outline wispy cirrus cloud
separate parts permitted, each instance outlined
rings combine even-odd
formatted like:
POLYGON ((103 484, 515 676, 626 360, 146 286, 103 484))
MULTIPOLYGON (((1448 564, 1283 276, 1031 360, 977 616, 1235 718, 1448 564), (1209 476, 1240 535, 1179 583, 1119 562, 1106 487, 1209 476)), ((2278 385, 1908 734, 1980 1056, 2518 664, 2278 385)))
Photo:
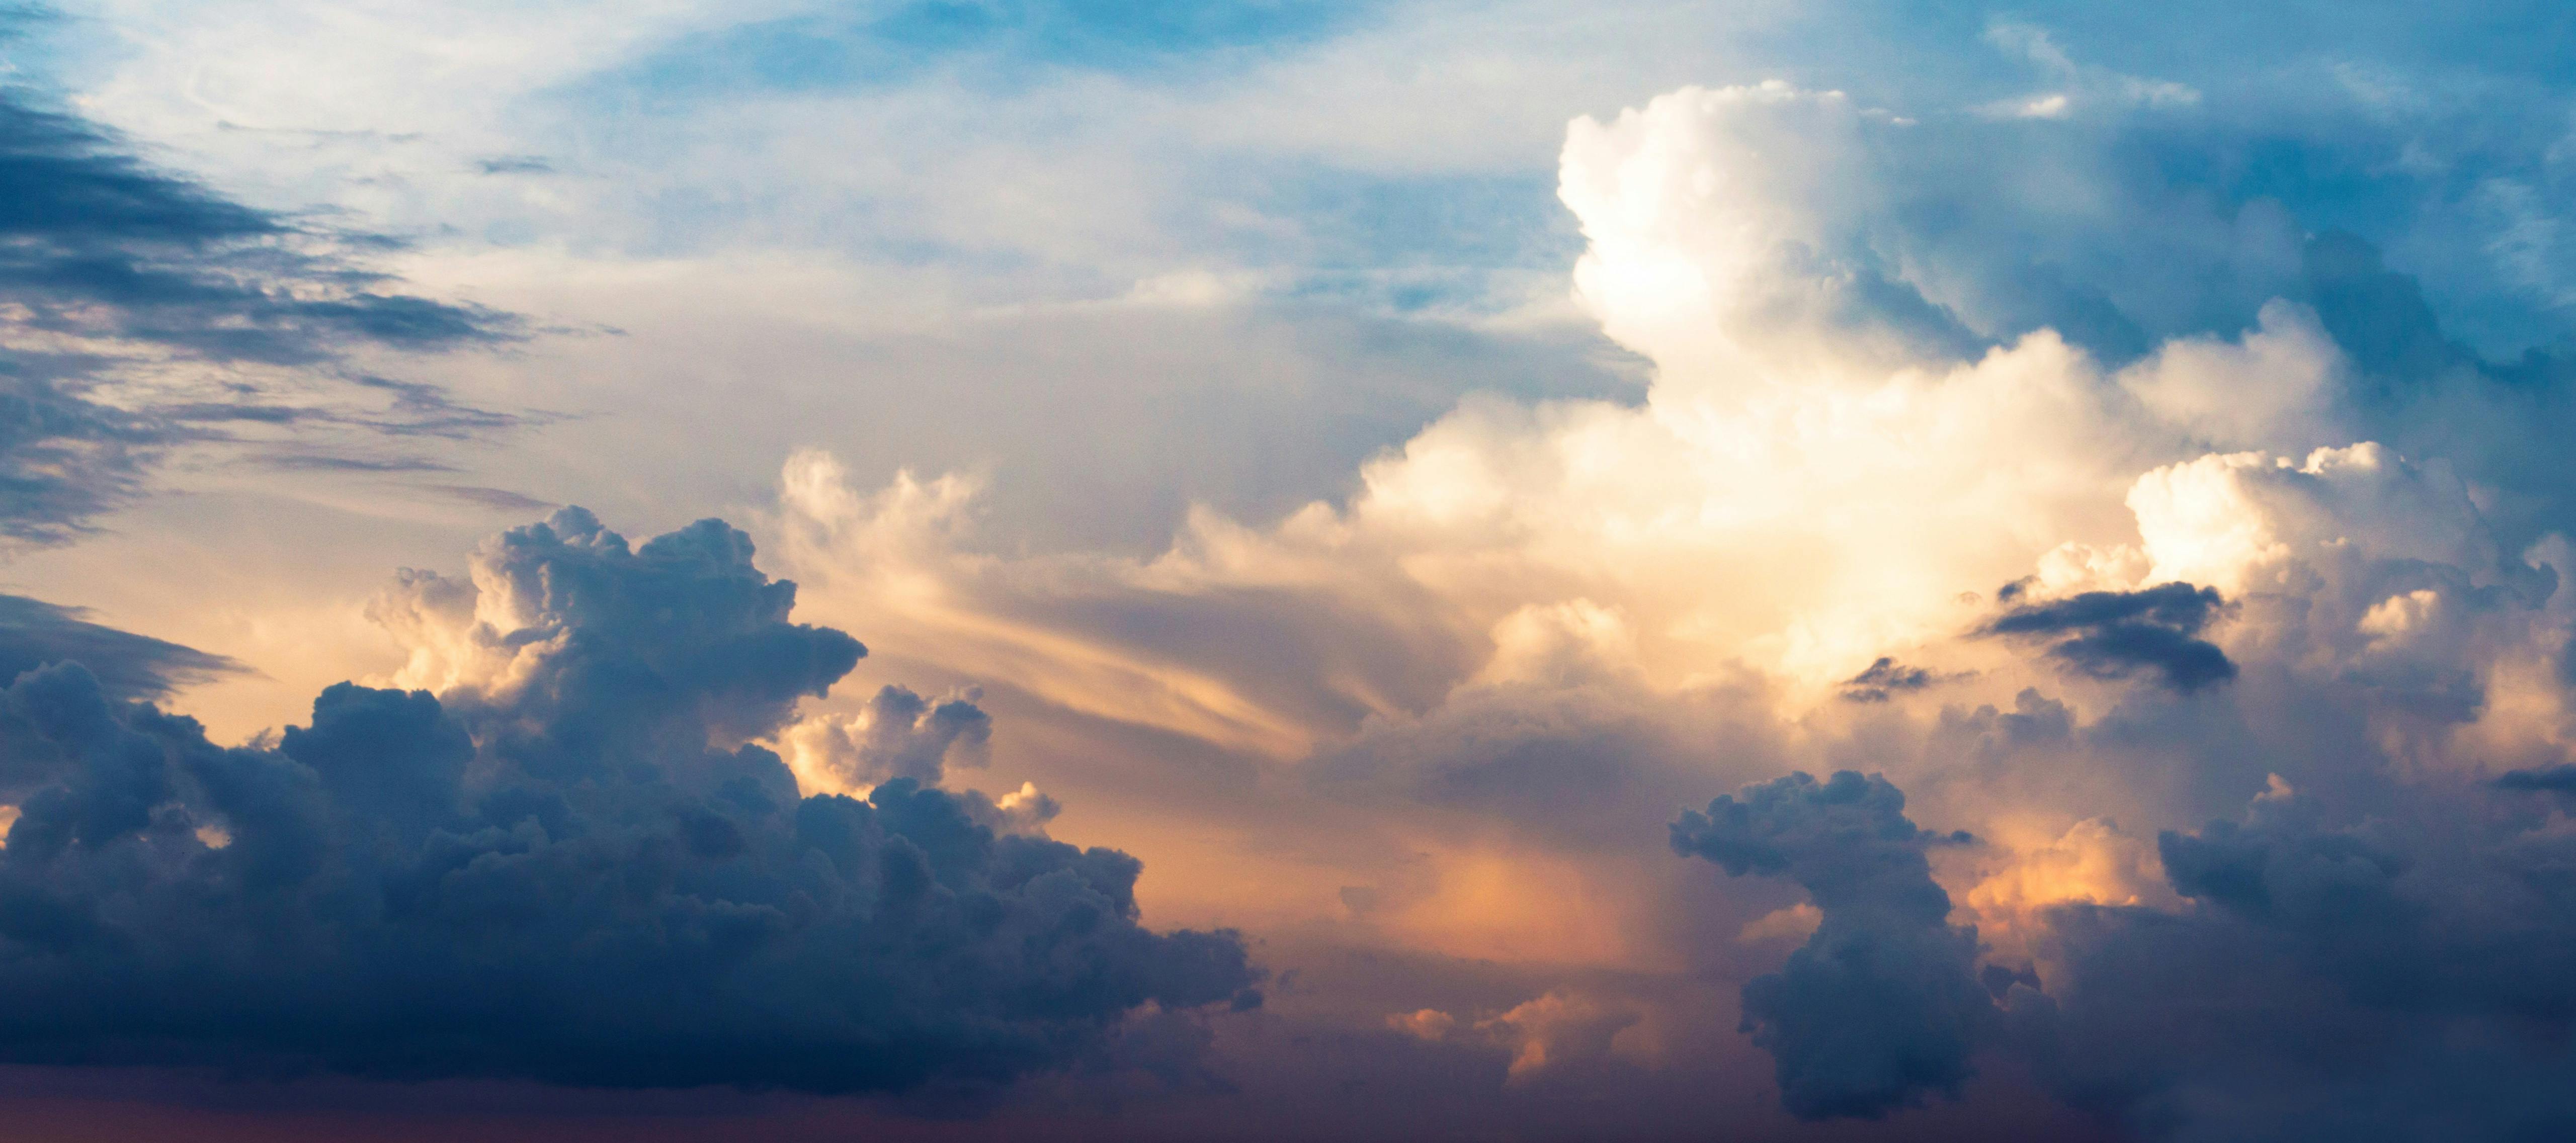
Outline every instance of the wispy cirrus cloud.
MULTIPOLYGON (((519 320, 496 311, 391 291, 388 277, 365 268, 360 255, 380 240, 247 206, 141 159, 128 141, 21 86, 0 90, 0 332, 6 339, 0 397, 13 411, 0 444, 0 532, 22 542, 60 542, 141 489, 162 455, 176 446, 227 440, 236 426, 318 420, 395 433, 466 434, 506 430, 521 418, 455 404, 431 386, 363 375, 351 363, 362 349, 422 354, 495 346, 520 336, 519 320)), ((35 16, 9 16, 12 35, 35 16)))

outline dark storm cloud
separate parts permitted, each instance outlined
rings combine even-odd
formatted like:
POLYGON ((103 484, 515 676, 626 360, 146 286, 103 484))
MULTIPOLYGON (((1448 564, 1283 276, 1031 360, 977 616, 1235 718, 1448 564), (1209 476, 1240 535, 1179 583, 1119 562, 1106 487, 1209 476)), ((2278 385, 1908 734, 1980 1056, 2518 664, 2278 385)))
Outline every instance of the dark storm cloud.
POLYGON ((1747 982, 1743 991, 1744 1029, 1775 1058, 1783 1105, 1800 1118, 1875 1117, 1922 1102, 1933 1093, 1956 1097, 1971 1074, 1970 1055, 1993 1028, 1996 1011, 1976 971, 1976 931, 1948 924, 1949 897, 1932 879, 1925 848, 1967 837, 1925 833, 1904 816, 1904 795, 1883 778, 1843 770, 1822 783, 1800 772, 1716 798, 1704 813, 1689 810, 1669 829, 1676 852, 1709 860, 1732 874, 1783 877, 1805 888, 1823 917, 1815 933, 1779 971, 1747 982))
MULTIPOLYGON (((1139 926, 1133 857, 990 828, 991 803, 898 777, 861 799, 799 796, 778 756, 747 740, 776 733, 800 698, 824 693, 865 651, 844 633, 789 622, 795 586, 762 576, 742 533, 707 520, 634 548, 578 509, 487 543, 477 562, 485 589, 506 592, 518 631, 481 630, 495 654, 542 649, 542 660, 509 689, 431 694, 334 685, 274 748, 217 748, 193 721, 115 698, 92 670, 72 662, 21 674, 0 703, 0 790, 22 810, 0 854, 0 1059, 18 1063, 216 1065, 258 1071, 314 1068, 384 1077, 490 1076, 616 1087, 735 1085, 827 1092, 977 1089, 1079 1059, 1137 1008, 1258 1003, 1243 944, 1231 933, 1154 933, 1139 926)), ((405 588, 432 605, 473 607, 475 587, 414 573, 405 588)))
MULTIPOLYGON (((2216 590, 2176 582, 2132 592, 2086 592, 2065 599, 2014 606, 1982 628, 1983 634, 2052 641, 2049 654, 2078 672, 2098 678, 2123 678, 2142 670, 2153 672, 2168 688, 2187 694, 2234 679, 2237 668, 2217 646, 2195 636, 2226 607, 2216 590)), ((2003 597, 2008 605, 2020 597, 2018 590, 2007 587, 2003 597)))
POLYGON ((43 665, 68 660, 81 661, 106 695, 119 700, 159 699, 176 686, 243 669, 232 660, 165 641, 119 630, 84 620, 81 611, 18 596, 0 595, 0 678, 12 679, 43 665))
POLYGON ((1823 917, 1815 936, 1778 972, 1746 985, 1744 1028, 1776 1059, 1784 1104, 1801 1117, 1884 1114, 1963 1084, 1976 1051, 2016 1055, 2056 1097, 2144 1139, 2402 1140, 2428 1138, 2558 1138, 2576 1127, 2576 876, 2576 848, 2544 801, 2521 795, 2576 786, 2552 767, 2482 784, 2446 780, 2415 788, 2398 813, 2353 815, 2276 787, 2241 817, 2159 835, 2158 851, 2169 885, 2190 904, 2179 910, 2073 903, 2046 910, 2038 939, 2050 976, 2021 965, 1982 964, 1975 930, 1946 923, 1949 899, 1930 877, 1925 848, 1959 837, 1924 833, 1904 816, 1902 793, 1882 779, 1845 772, 1822 784, 1801 773, 1752 787, 1673 824, 1673 847, 1738 874, 1785 877, 1804 886, 1823 917))
MULTIPOLYGON (((2576 1058, 2565 1046, 2576 1017, 2576 860, 2550 800, 2529 795, 2576 785, 2553 766, 2488 782, 2430 779, 2359 809, 2273 787, 2244 816, 2159 836, 2159 859, 2172 889, 2192 904, 2179 910, 2073 904, 2048 911, 2035 941, 2047 978, 2020 965, 1984 965, 1980 978, 2008 1011, 1984 1049, 2020 1054, 2058 1097, 2119 1123, 2130 1137, 2309 1139, 2556 1138, 2576 1124, 2576 1058)), ((1735 872, 1794 871, 1798 852, 1829 854, 1861 871, 1907 867, 1893 876, 1845 875, 1844 882, 1884 886, 1861 899, 1903 901, 1927 885, 1907 857, 1918 832, 1902 818, 1896 793, 1847 779, 1849 811, 1829 840, 1767 841, 1804 817, 1764 809, 1761 788, 1706 815, 1719 829, 1686 820, 1676 838, 1735 872)), ((1937 910, 1925 903, 1912 916, 1913 931, 1928 931, 1937 910)), ((1810 888, 1831 928, 1836 896, 1810 888)), ((1809 798, 1823 790, 1792 777, 1787 788, 1809 798)))
POLYGON ((2161 835, 2158 846, 2173 887, 2200 906, 2176 915, 2137 908, 2067 907, 2053 919, 2066 978, 2014 1010, 2015 1022, 2044 1078, 2075 1101, 2117 1114, 2142 1136, 2310 1139, 2549 1138, 2576 1128, 2576 1057, 2566 1046, 2576 1013, 2576 846, 2541 813, 2506 796, 2489 806, 2473 788, 2419 788, 2409 813, 2345 821, 2305 796, 2266 795, 2242 819, 2161 835))
MULTIPOLYGON (((431 387, 344 374, 344 355, 362 346, 435 353, 515 338, 519 323, 505 314, 388 291, 384 276, 364 271, 349 255, 382 239, 330 232, 244 205, 138 159, 124 141, 76 115, 44 106, 39 94, 0 86, 0 301, 8 309, 0 352, 0 535, 27 542, 57 542, 140 490, 158 457, 174 445, 224 439, 226 423, 325 420, 366 430, 463 436, 508 428, 517 417, 455 404, 431 387), (98 389, 122 379, 129 365, 172 358, 204 374, 193 384, 220 397, 102 399, 98 389), (329 383, 343 398, 334 403, 290 402, 243 378, 262 366, 329 383)), ((16 9, 0 14, 0 38, 10 37, 36 16, 16 9)))

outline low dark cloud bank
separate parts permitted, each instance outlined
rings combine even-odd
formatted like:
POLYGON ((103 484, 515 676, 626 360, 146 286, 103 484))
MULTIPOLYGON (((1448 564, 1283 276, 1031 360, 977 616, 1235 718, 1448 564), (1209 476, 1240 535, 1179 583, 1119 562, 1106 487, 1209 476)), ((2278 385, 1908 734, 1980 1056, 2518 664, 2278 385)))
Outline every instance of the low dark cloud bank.
MULTIPOLYGON (((2146 671, 2175 691, 2187 694, 2234 679, 2236 667, 2217 646, 2196 636, 2226 608, 2217 590, 2183 583, 2170 583, 2131 592, 2086 592, 2060 600, 2014 605, 1984 628, 1986 634, 2049 642, 2049 654, 2071 669, 2096 678, 2115 679, 2146 671)), ((2013 604, 2020 594, 2015 586, 2003 592, 2004 603, 2013 604)))
MULTIPOLYGON (((396 1078, 485 1076, 616 1087, 735 1085, 835 1092, 978 1089, 1081 1058, 1139 1008, 1258 1003, 1243 944, 1231 932, 1152 933, 1138 924, 1133 857, 992 828, 991 802, 926 784, 936 771, 888 781, 867 798, 801 797, 780 758, 748 740, 776 733, 800 698, 822 694, 865 653, 844 633, 790 622, 795 587, 757 572, 746 536, 710 519, 636 547, 571 508, 490 542, 478 558, 486 590, 507 590, 521 630, 479 633, 497 652, 543 653, 515 684, 436 696, 337 684, 273 747, 216 747, 193 721, 122 699, 106 673, 67 661, 20 673, 0 704, 0 794, 23 809, 0 853, 0 1059, 13 1063, 207 1065, 257 1072, 313 1069, 396 1078)), ((415 572, 409 591, 470 609, 476 587, 415 572)))
MULTIPOLYGON (((236 425, 320 421, 393 434, 471 435, 508 427, 514 416, 457 404, 433 387, 366 375, 347 360, 356 348, 440 352, 509 340, 519 329, 510 315, 390 291, 385 277, 365 270, 353 255, 390 244, 381 237, 333 231, 241 204, 139 159, 124 141, 21 86, 0 86, 0 304, 5 304, 0 353, 0 535, 24 542, 57 542, 139 491, 157 458, 174 445, 228 438, 236 425), (101 389, 133 381, 138 362, 171 358, 199 375, 175 386, 166 375, 107 400, 101 389), (300 384, 325 384, 327 396, 288 395, 257 379, 262 368, 294 370, 300 384)), ((0 42, 22 34, 42 16, 0 11, 0 42)))

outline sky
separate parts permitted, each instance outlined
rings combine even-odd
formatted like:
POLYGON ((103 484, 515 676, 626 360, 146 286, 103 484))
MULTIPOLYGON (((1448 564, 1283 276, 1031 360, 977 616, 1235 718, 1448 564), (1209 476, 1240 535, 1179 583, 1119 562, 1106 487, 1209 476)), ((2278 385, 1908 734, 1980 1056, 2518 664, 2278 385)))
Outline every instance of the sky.
POLYGON ((2576 12, 2551 4, 1626 3, 1063 0, 377 2, 65 0, 0 13, 0 1139, 2456 1140, 2576 1135, 2576 327, 2576 12))

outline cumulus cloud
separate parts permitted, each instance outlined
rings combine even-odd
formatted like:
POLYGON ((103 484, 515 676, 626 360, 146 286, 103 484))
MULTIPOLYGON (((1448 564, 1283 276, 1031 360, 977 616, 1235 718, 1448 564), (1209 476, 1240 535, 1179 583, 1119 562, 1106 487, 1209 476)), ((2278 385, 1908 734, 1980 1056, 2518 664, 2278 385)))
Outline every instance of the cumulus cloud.
MULTIPOLYGON (((76 661, 24 672, 0 701, 0 792, 20 810, 0 857, 0 1054, 21 1063, 201 1065, 407 1078, 483 1076, 614 1087, 729 1085, 831 1092, 983 1089, 1081 1058, 1138 1009, 1258 1003, 1244 945, 1230 932, 1152 932, 1139 924, 1133 857, 988 825, 994 802, 891 773, 865 797, 802 796, 780 756, 758 744, 851 669, 865 651, 842 632, 792 622, 795 586, 760 573, 745 535, 710 519, 634 547, 576 508, 479 548, 469 582, 408 574, 379 609, 422 645, 416 669, 439 676, 439 692, 334 685, 272 745, 218 747, 192 721, 116 695, 76 661)), ((982 725, 967 707, 921 721, 982 725)))
POLYGON ((1802 772, 1716 798, 1705 811, 1687 811, 1670 828, 1674 851, 1712 861, 1733 876, 1785 877, 1804 888, 1821 917, 1813 934, 1779 972, 1749 980, 1743 992, 1744 1029, 1775 1058, 1783 1104, 1800 1117, 1881 1116, 1938 1094, 1955 1098, 1972 1072, 1970 1057, 1992 1026, 1996 1013, 1974 969, 1978 948, 1975 930, 1949 925, 1950 897, 1932 878, 1926 848, 1968 839, 1925 833, 1904 816, 1904 795, 1883 778, 1843 770, 1822 783, 1802 772))
MULTIPOLYGON (((1622 1036, 1639 1026, 1645 1015, 1641 1006, 1579 993, 1549 992, 1476 1024, 1476 1030, 1498 1037, 1512 1052, 1506 1075, 1513 1081, 1525 1081, 1553 1067, 1563 1067, 1568 1061, 1605 1058, 1623 1049, 1622 1036)), ((1429 1027, 1418 1022, 1404 1029, 1420 1034, 1429 1027)))
POLYGON ((825 716, 804 720, 789 728, 781 738, 789 761, 795 771, 841 787, 869 788, 900 777, 936 785, 950 766, 982 766, 988 761, 992 719, 974 703, 974 692, 933 702, 904 687, 888 684, 869 700, 861 714, 844 717, 825 716))

